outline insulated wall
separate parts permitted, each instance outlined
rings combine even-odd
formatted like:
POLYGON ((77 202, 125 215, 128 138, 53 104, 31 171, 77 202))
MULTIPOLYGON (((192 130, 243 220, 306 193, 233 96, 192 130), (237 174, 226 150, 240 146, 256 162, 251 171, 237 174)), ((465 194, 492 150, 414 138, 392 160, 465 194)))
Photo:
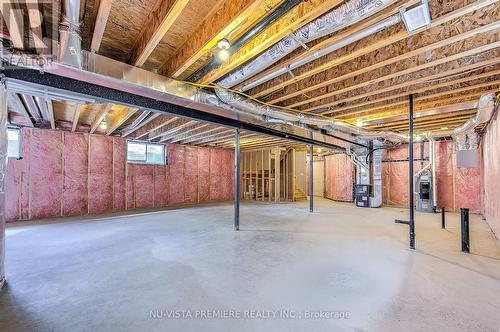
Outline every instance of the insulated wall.
MULTIPOLYGON (((456 166, 455 155, 452 141, 437 141, 435 145, 436 149, 436 170, 437 208, 443 207, 448 211, 459 211, 460 208, 469 208, 472 213, 480 213, 482 192, 481 168, 460 168, 456 166)), ((385 151, 383 157, 383 165, 382 169, 383 175, 383 201, 385 205, 408 206, 408 145, 403 145, 399 148, 385 151)), ((414 161, 414 172, 416 173, 429 162, 426 161, 414 161)), ((421 157, 421 142, 414 145, 414 158, 417 159, 421 157)), ((425 143, 423 149, 423 157, 428 159, 429 153, 428 144, 425 143)))
POLYGON ((27 128, 21 130, 21 142, 22 160, 9 158, 6 179, 6 217, 8 221, 120 211, 138 208, 156 208, 179 204, 193 204, 201 202, 231 200, 233 191, 234 152, 227 150, 168 144, 168 152, 169 165, 156 165, 134 164, 126 162, 126 138, 27 128))
POLYGON ((352 202, 353 200, 353 165, 349 158, 349 156, 345 154, 335 154, 333 155, 325 156, 325 197, 334 200, 352 202))
POLYGON ((488 223, 498 238, 500 237, 500 118, 498 110, 495 116, 488 126, 482 140, 483 164, 484 199, 484 214, 488 223))

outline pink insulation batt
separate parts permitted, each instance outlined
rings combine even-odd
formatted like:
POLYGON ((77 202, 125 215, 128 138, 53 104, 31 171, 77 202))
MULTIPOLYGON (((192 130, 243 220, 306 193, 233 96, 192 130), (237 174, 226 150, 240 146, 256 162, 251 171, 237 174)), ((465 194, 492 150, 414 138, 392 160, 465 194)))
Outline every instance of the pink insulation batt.
POLYGON ((62 132, 57 131, 39 130, 32 130, 31 145, 31 174, 30 178, 31 206, 31 218, 43 218, 61 214, 62 194, 63 183, 62 168, 63 159, 62 156, 62 132))
POLYGON ((500 117, 498 109, 496 115, 486 129, 482 142, 483 170, 484 196, 484 214, 488 223, 497 236, 500 237, 500 117))
POLYGON ((111 211, 113 207, 113 139, 105 136, 90 135, 89 174, 89 193, 93 193, 89 197, 89 213, 99 213, 111 211))
POLYGON ((325 156, 325 190, 327 198, 339 201, 352 201, 353 177, 353 172, 354 170, 351 162, 346 154, 336 154, 334 155, 325 156))
POLYGON ((79 215, 87 213, 87 201, 88 193, 87 189, 88 169, 88 135, 84 135, 72 133, 64 133, 64 166, 63 209, 62 214, 66 216, 75 215, 79 215))
POLYGON ((126 140, 122 138, 49 130, 23 128, 21 132, 21 160, 9 159, 6 177, 6 215, 8 221, 32 219, 48 217, 67 216, 116 211, 138 208, 157 208, 170 205, 225 200, 232 199, 234 152, 227 150, 206 148, 173 144, 168 145, 169 165, 151 165, 126 163, 126 140))

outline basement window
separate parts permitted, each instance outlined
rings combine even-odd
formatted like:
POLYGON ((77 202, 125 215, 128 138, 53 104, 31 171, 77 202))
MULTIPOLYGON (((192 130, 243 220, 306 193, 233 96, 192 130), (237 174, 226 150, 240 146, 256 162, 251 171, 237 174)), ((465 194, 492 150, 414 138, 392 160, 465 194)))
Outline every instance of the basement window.
POLYGON ((130 163, 138 163, 158 165, 167 165, 166 150, 166 146, 163 144, 148 143, 144 142, 132 141, 127 141, 127 161, 130 163))
POLYGON ((7 131, 8 146, 7 153, 7 157, 10 158, 14 158, 18 159, 22 156, 20 155, 21 149, 20 128, 8 128, 7 131))

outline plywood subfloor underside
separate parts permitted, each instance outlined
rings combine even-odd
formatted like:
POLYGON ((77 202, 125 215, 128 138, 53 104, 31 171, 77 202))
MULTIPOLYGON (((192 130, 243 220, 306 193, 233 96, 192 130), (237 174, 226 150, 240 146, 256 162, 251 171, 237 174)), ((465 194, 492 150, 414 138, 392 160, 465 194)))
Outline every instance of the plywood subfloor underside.
POLYGON ((471 254, 460 254, 459 246, 458 214, 448 214, 448 230, 440 230, 440 215, 417 214, 417 251, 407 250, 407 227, 393 223, 394 218, 405 218, 407 211, 393 208, 362 209, 346 204, 317 199, 315 213, 308 213, 308 202, 275 205, 243 204, 241 214, 241 232, 232 231, 232 204, 215 205, 174 210, 146 215, 30 226, 12 226, 7 229, 7 287, 0 295, 0 330, 18 331, 37 330, 96 330, 248 331, 265 330, 322 330, 418 331, 497 330, 500 307, 500 252, 487 225, 475 214, 471 219, 471 254), (247 319, 241 320, 149 319, 150 311, 155 309, 200 310, 293 310, 300 314, 305 310, 349 310, 351 318, 346 320, 324 319, 247 319))

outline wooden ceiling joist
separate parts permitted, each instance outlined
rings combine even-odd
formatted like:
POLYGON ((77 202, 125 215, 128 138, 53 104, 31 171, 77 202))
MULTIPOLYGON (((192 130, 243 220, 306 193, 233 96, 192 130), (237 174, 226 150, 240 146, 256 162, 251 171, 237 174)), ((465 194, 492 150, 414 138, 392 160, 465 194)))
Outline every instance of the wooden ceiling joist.
MULTIPOLYGON (((285 87, 291 84, 294 84, 299 81, 303 81, 305 86, 311 85, 309 83, 303 80, 314 75, 333 68, 339 65, 353 60, 359 57, 383 48, 395 43, 403 40, 409 37, 409 36, 405 29, 395 34, 389 36, 381 40, 377 40, 371 44, 339 57, 337 57, 320 65, 312 67, 310 70, 301 71, 295 74, 293 78, 287 78, 282 82, 275 84, 268 88, 252 94, 255 98, 260 98, 285 87)), ((437 18, 433 20, 430 29, 449 22, 457 18, 470 13, 478 9, 495 3, 498 0, 481 0, 474 3, 437 18)))
MULTIPOLYGON (((377 103, 383 102, 387 103, 387 101, 398 98, 407 97, 409 93, 406 91, 401 93, 376 98, 357 104, 351 105, 322 112, 322 114, 327 114, 336 118, 336 119, 340 119, 357 114, 364 113, 364 109, 357 111, 351 111, 349 110, 377 103)), ((482 74, 468 76, 458 79, 448 81, 441 83, 411 90, 411 94, 417 94, 424 93, 442 88, 448 88, 452 85, 466 83, 470 81, 477 80, 500 74, 500 70, 496 70, 491 72, 487 72, 482 74)), ((470 85, 462 88, 435 93, 431 93, 424 96, 417 96, 416 99, 423 99, 433 97, 433 98, 458 92, 462 92, 470 90, 494 85, 500 83, 500 81, 491 81, 489 82, 470 85)))
POLYGON ((13 2, 3 0, 0 4, 0 9, 2 13, 3 18, 9 32, 10 39, 12 44, 14 48, 19 49, 24 49, 24 37, 23 33, 24 29, 23 23, 23 19, 22 15, 20 11, 13 7, 13 2))
POLYGON ((225 37, 241 25, 252 12, 257 10, 265 4, 265 0, 242 0, 234 1, 226 0, 218 10, 213 12, 210 16, 205 19, 180 49, 178 49, 173 57, 166 62, 161 71, 164 75, 171 77, 185 79, 181 75, 192 65, 207 53, 209 53, 219 40, 225 37))
POLYGON ((183 141, 187 141, 191 139, 217 131, 219 131, 224 128, 219 127, 215 127, 211 125, 207 127, 209 128, 198 128, 193 132, 185 133, 187 132, 185 132, 180 135, 179 135, 171 140, 170 143, 175 143, 183 141))
MULTIPOLYGON (((347 79, 352 78, 377 69, 392 65, 397 62, 405 60, 415 56, 429 52, 435 49, 443 47, 470 38, 479 34, 494 31, 500 29, 500 22, 495 22, 485 26, 448 38, 443 40, 388 59, 374 64, 370 66, 356 70, 334 78, 311 86, 269 101, 273 104, 322 88, 347 79)), ((295 107, 328 97, 330 94, 324 94, 301 101, 286 106, 290 107, 295 107)), ((428 63, 419 66, 413 67, 414 71, 429 68, 428 63), (420 69, 415 68, 420 67, 420 69)), ((397 76, 397 72, 391 75, 387 75, 388 79, 393 75, 397 76)), ((401 71, 402 75, 405 73, 401 71)))
MULTIPOLYGON (((373 91, 371 91, 361 94, 351 96, 327 103, 318 105, 310 108, 305 109, 302 111, 308 112, 319 109, 326 108, 337 105, 354 101, 360 99, 404 88, 408 88, 414 85, 447 78, 447 76, 451 76, 487 66, 493 65, 500 62, 500 58, 494 58, 474 63, 469 65, 461 66, 451 69, 442 71, 435 74, 404 82, 373 91)), ((328 114, 333 113, 331 109, 319 113, 322 114, 328 114)), ((428 91, 432 85, 425 87, 428 91)), ((467 80, 471 80, 469 75, 467 80)), ((482 75, 476 75, 477 78, 482 75)), ((411 91, 411 93, 415 93, 415 91, 411 91)), ((405 93, 409 94, 410 92, 405 93)))
POLYGON ((79 104, 76 104, 73 117, 72 123, 72 127, 71 131, 74 132, 75 132, 76 129, 78 124, 81 111, 82 105, 78 103, 79 104))
POLYGON ((142 66, 167 32, 171 27, 189 2, 189 0, 176 0, 172 1, 159 1, 157 6, 149 15, 139 37, 136 41, 132 51, 130 62, 136 66, 142 66))
POLYGON ((193 135, 186 139, 181 140, 180 143, 184 144, 196 142, 200 140, 207 139, 223 134, 226 134, 235 130, 231 129, 228 129, 224 127, 217 127, 217 128, 209 130, 208 131, 193 135), (212 133, 209 135, 207 134, 212 133))
POLYGON ((95 23, 91 44, 91 50, 96 52, 100 52, 99 51, 104 33, 108 20, 111 10, 113 0, 100 0, 99 7, 95 23))
MULTIPOLYGON (((312 98, 312 100, 307 100, 293 105, 292 107, 300 105, 305 105, 315 101, 333 97, 337 95, 359 89, 398 77, 410 74, 430 68, 468 57, 494 49, 498 48, 500 45, 500 40, 471 50, 459 53, 436 60, 412 67, 370 80, 328 93, 322 95, 316 98, 312 98)), ((407 82, 411 82, 410 78, 407 82)), ((417 77, 416 81, 419 81, 417 77)))
POLYGON ((143 130, 136 134, 135 138, 137 139, 141 139, 158 130, 180 119, 179 117, 175 117, 164 116, 157 118, 157 120, 151 122, 149 126, 144 128, 143 129, 143 130))
POLYGON ((109 127, 106 132, 106 136, 107 134, 108 136, 112 134, 124 123, 134 114, 138 111, 138 108, 127 108, 119 112, 121 113, 114 116, 113 122, 109 127))
POLYGON ((181 132, 180 133, 178 132, 175 133, 175 136, 170 135, 166 140, 168 140, 171 144, 176 139, 181 139, 184 137, 186 137, 186 135, 193 132, 193 131, 197 131, 201 129, 205 128, 210 125, 208 124, 203 124, 199 123, 197 124, 195 123, 194 127, 181 132))
MULTIPOLYGON (((298 61, 312 54, 316 51, 320 50, 330 45, 340 41, 346 38, 352 34, 360 31, 390 16, 399 12, 402 6, 407 7, 411 6, 419 2, 419 0, 410 0, 402 5, 399 2, 392 6, 367 19, 362 21, 358 24, 354 25, 352 28, 341 31, 307 49, 303 49, 299 55, 294 56, 287 60, 279 62, 280 67, 288 66, 293 63, 298 61)), ((234 89, 239 89, 244 85, 252 83, 261 78, 273 72, 277 68, 273 67, 270 67, 242 83, 235 86, 234 89)))
POLYGON ((150 138, 150 139, 154 139, 160 137, 162 138, 158 141, 160 142, 164 142, 168 140, 171 136, 188 127, 194 125, 198 122, 194 120, 188 120, 180 119, 181 123, 166 131, 164 131, 150 138))
POLYGON ((8 96, 9 102, 10 100, 13 106, 14 106, 14 110, 15 112, 20 114, 25 118, 26 122, 29 127, 34 127, 34 125, 33 121, 20 98, 19 95, 13 92, 9 92, 8 96))
POLYGON ((285 37, 306 24, 329 11, 339 5, 343 1, 339 0, 309 0, 301 3, 293 8, 281 17, 275 22, 267 27, 262 32, 243 47, 230 56, 229 60, 222 66, 212 71, 200 80, 201 83, 210 83, 220 78, 264 51, 285 37))
MULTIPOLYGON (((361 120, 366 121, 399 115, 400 114, 406 114, 408 110, 408 100, 404 100, 396 103, 392 103, 382 107, 380 106, 364 109, 361 114, 354 114, 336 117, 340 119, 347 121, 361 120), (397 107, 402 106, 404 107, 397 107)), ((460 101, 469 100, 478 100, 483 93, 493 93, 497 91, 497 89, 488 89, 490 90, 485 90, 474 93, 460 95, 428 102, 423 102, 427 99, 436 97, 433 95, 419 97, 414 97, 415 105, 415 112, 418 113, 420 109, 430 108, 443 105, 454 104, 460 101)), ((455 91, 454 91, 445 94, 455 93, 455 91)), ((472 89, 476 90, 478 88, 474 87, 472 89)))
POLYGON ((92 122, 90 130, 90 134, 93 134, 97 129, 106 116, 110 110, 112 106, 112 104, 110 103, 106 103, 102 105, 101 106, 96 115, 93 122, 92 122))
POLYGON ((134 127, 126 130, 122 133, 122 137, 126 137, 138 130, 149 123, 157 118, 162 114, 158 113, 155 113, 150 115, 134 127))

